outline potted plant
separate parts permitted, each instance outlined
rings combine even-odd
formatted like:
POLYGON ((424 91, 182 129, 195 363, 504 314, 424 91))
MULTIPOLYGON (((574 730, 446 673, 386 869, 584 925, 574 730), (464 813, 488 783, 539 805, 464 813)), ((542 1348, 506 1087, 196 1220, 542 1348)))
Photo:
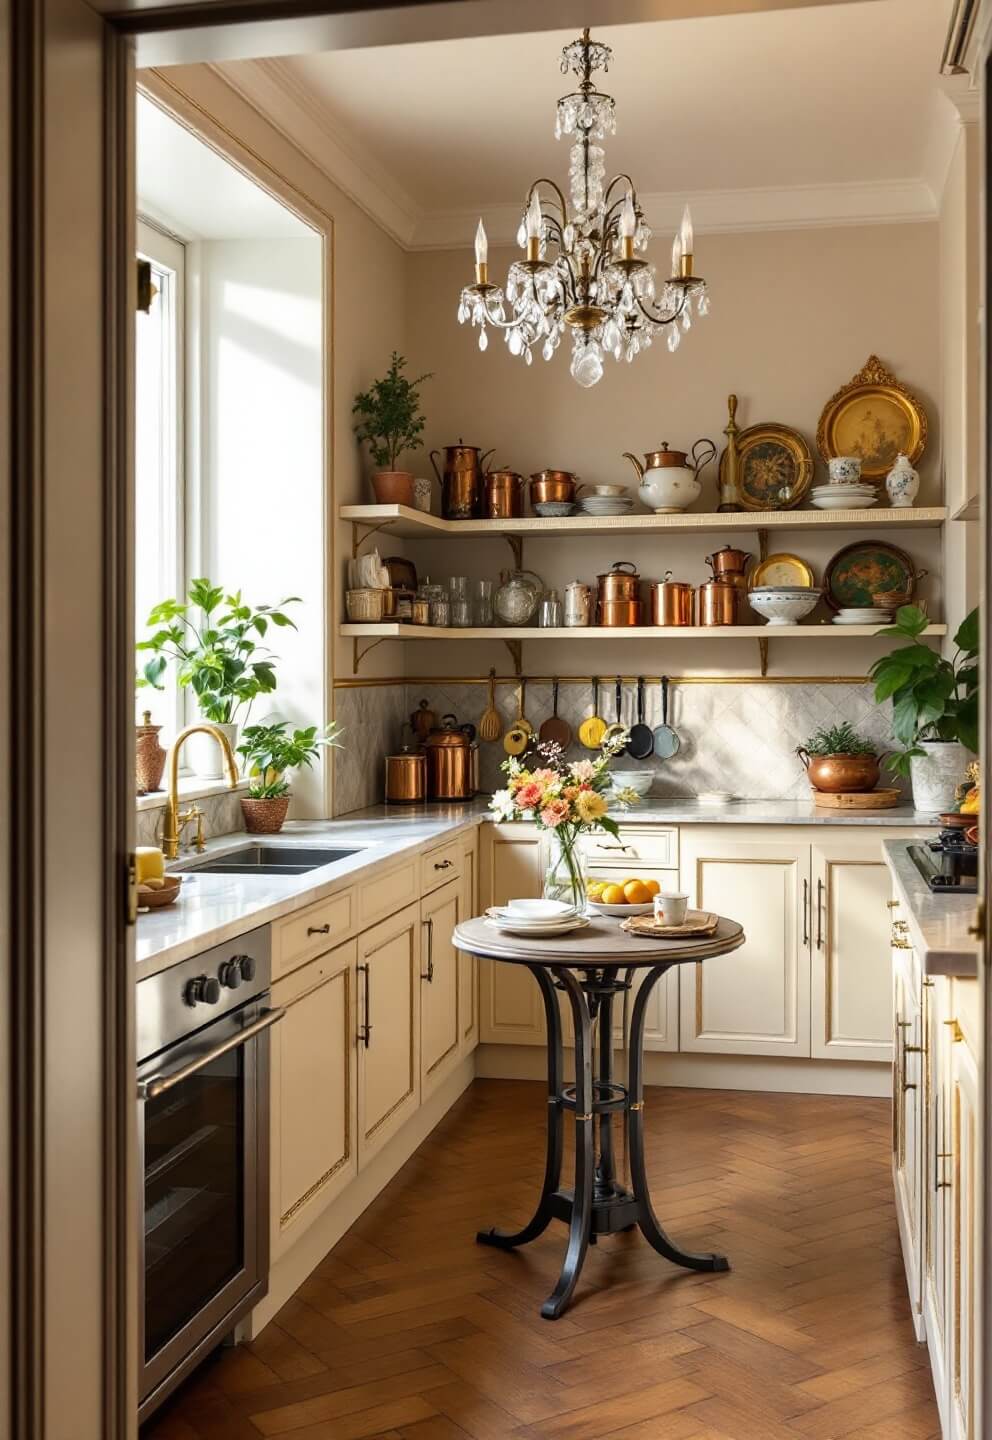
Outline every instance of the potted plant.
POLYGON ((863 792, 873 790, 879 780, 879 762, 874 744, 860 736, 848 721, 837 725, 817 729, 796 752, 805 767, 812 787, 817 791, 831 793, 863 792))
POLYGON ((955 653, 949 660, 925 645, 918 639, 927 627, 927 615, 917 606, 903 606, 897 611, 895 623, 876 633, 883 635, 898 634, 908 642, 871 666, 876 702, 892 699, 892 731, 903 748, 888 757, 885 764, 898 774, 911 776, 914 808, 923 812, 943 812, 951 808, 957 786, 965 774, 968 752, 978 752, 978 680, 979 620, 977 607, 963 620, 953 639, 955 653))
POLYGON ((403 452, 421 447, 425 421, 420 407, 419 386, 431 376, 427 373, 412 381, 402 373, 406 366, 406 359, 393 351, 389 370, 384 377, 373 382, 368 391, 359 393, 355 399, 352 413, 360 417, 355 429, 359 441, 368 443, 375 470, 371 478, 376 502, 415 505, 415 486, 413 473, 396 469, 398 458, 403 452))
MULTIPOLYGON (((154 607, 146 622, 152 633, 136 645, 137 652, 151 652, 137 679, 137 685, 163 689, 161 681, 170 661, 176 662, 179 686, 192 689, 202 717, 223 729, 235 748, 239 722, 246 721, 256 697, 276 690, 275 655, 262 644, 271 626, 297 628, 283 608, 301 597, 289 596, 277 606, 245 604, 240 591, 226 593, 224 587, 212 585, 208 578, 193 579, 186 602, 168 598, 154 607)), ((202 778, 220 778, 223 774, 219 746, 209 734, 191 736, 187 751, 193 771, 202 778)))
POLYGON ((316 726, 290 731, 288 720, 245 727, 238 753, 243 757, 249 781, 248 797, 241 800, 246 830, 252 833, 276 834, 285 822, 291 794, 286 772, 310 767, 323 747, 341 748, 336 725, 332 723, 319 735, 316 726))

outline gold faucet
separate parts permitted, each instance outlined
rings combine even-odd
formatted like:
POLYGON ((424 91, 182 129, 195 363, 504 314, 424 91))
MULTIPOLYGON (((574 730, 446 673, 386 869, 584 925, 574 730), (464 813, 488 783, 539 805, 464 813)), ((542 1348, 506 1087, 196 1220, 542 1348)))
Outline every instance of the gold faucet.
POLYGON ((167 797, 163 820, 162 849, 167 860, 177 859, 182 829, 192 819, 198 819, 197 847, 203 849, 202 815, 195 803, 188 811, 180 812, 178 793, 178 775, 180 751, 185 740, 194 733, 206 733, 212 735, 220 746, 230 788, 234 789, 239 782, 237 766, 230 742, 226 734, 216 725, 206 722, 197 722, 182 729, 174 740, 167 757, 167 797))

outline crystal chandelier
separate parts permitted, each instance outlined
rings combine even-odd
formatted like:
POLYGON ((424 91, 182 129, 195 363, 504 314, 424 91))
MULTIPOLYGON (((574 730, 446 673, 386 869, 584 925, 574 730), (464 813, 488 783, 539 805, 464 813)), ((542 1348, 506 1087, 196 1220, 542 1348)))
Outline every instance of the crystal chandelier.
POLYGON ((708 314, 709 304, 705 281, 693 274, 693 231, 688 205, 673 245, 671 277, 658 286, 654 266, 642 258, 651 237, 631 177, 621 173, 605 184, 605 151, 597 142, 616 130, 614 98, 597 90, 591 76, 597 69, 608 70, 612 48, 591 39, 588 28, 562 51, 561 71, 578 76, 579 88, 558 100, 555 134, 575 136, 570 153, 571 212, 561 188, 546 177, 532 183, 516 240, 527 258, 512 262, 504 289, 488 282, 488 240, 480 217, 475 243, 475 283, 462 290, 457 319, 479 326, 479 349, 488 348, 487 325, 502 330, 510 352, 531 364, 535 345, 549 361, 568 330, 572 338, 571 373, 578 383, 589 388, 601 379, 605 354, 629 361, 650 345, 657 331, 667 329, 668 349, 674 353, 691 323, 693 302, 699 317, 708 314))

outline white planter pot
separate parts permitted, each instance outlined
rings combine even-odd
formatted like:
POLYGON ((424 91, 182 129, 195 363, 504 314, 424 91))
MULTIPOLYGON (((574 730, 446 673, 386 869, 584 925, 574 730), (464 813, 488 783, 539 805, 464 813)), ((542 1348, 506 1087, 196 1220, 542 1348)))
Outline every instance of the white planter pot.
MULTIPOLYGON (((194 774, 201 779, 220 779, 225 777, 222 752, 219 744, 212 735, 202 732, 196 732, 189 737, 184 748, 184 756, 194 774)), ((233 750, 237 743, 239 725, 231 723, 220 723, 215 727, 226 734, 233 750)))
POLYGON ((911 777, 914 809, 926 813, 936 813, 949 810, 953 805, 956 787, 965 779, 969 753, 960 742, 920 741, 918 746, 927 753, 922 757, 914 757, 911 761, 911 777))

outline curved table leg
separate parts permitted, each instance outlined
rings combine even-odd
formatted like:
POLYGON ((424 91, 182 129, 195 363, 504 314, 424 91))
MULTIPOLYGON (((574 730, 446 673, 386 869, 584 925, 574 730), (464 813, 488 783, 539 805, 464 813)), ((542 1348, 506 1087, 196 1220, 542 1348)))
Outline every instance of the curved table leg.
POLYGON ((647 1241, 666 1259, 681 1266, 700 1271, 728 1271, 730 1267, 728 1259, 720 1254, 687 1252, 675 1245, 661 1225, 653 1209, 646 1175, 643 1126, 643 1035, 647 1004, 654 986, 670 966, 664 965, 652 969, 646 976, 638 991, 634 1004, 631 1028, 629 1106, 627 1114, 632 1188, 638 1203, 638 1225, 647 1241))
POLYGON ((562 1086, 563 1044, 560 1013, 554 983, 545 966, 530 966, 541 991, 546 1014, 548 1072, 546 1168, 542 1192, 534 1215, 524 1227, 515 1232, 503 1231, 494 1227, 476 1234, 477 1243, 508 1249, 527 1243, 542 1234, 553 1217, 550 1199, 560 1184, 563 1148, 563 1118, 560 1094, 562 1086))
POLYGON ((590 1238, 595 1167, 592 1068, 592 1021, 586 996, 578 979, 566 968, 555 967, 555 975, 568 995, 572 1008, 575 1036, 575 1180, 566 1253, 557 1285, 541 1308, 541 1316, 555 1320, 568 1304, 583 1264, 590 1238))

